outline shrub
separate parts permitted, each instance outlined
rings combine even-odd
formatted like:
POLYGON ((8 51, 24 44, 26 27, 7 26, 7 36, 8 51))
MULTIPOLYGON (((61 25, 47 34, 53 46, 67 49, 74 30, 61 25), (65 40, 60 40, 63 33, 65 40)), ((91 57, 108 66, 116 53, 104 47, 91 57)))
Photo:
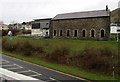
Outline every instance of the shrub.
POLYGON ((46 53, 43 47, 41 46, 36 46, 36 48, 35 46, 33 50, 34 54, 32 55, 35 55, 41 58, 44 58, 46 55, 46 53))
POLYGON ((31 41, 24 41, 26 42, 21 42, 16 45, 21 45, 19 47, 19 51, 21 51, 23 55, 28 56, 32 56, 34 48, 34 45, 33 47, 32 43, 29 42, 31 41))
POLYGON ((18 53, 20 53, 26 56, 30 56, 35 55, 37 56, 38 54, 39 57, 42 57, 40 56, 39 55, 43 54, 41 53, 45 53, 45 52, 42 46, 33 46, 35 45, 31 42, 26 40, 25 41, 21 41, 17 42, 16 47, 17 48, 16 51, 18 53))
POLYGON ((78 53, 78 54, 73 56, 69 58, 69 62, 70 60, 72 65, 73 64, 80 68, 82 68, 92 72, 100 72, 104 74, 108 74, 112 73, 113 61, 111 54, 112 55, 114 55, 110 49, 109 51, 109 48, 104 49, 106 50, 102 49, 88 48, 86 48, 86 49, 79 52, 78 53), (108 53, 109 55, 107 55, 108 53))
POLYGON ((48 54, 48 58, 51 62, 52 61, 59 63, 65 64, 66 62, 67 55, 69 55, 69 48, 66 46, 64 46, 60 45, 62 46, 57 46, 49 53, 48 54))
POLYGON ((2 36, 6 36, 8 34, 8 30, 2 30, 2 36))
POLYGON ((2 49, 7 51, 12 52, 16 49, 15 46, 10 43, 9 42, 7 39, 2 39, 2 49))

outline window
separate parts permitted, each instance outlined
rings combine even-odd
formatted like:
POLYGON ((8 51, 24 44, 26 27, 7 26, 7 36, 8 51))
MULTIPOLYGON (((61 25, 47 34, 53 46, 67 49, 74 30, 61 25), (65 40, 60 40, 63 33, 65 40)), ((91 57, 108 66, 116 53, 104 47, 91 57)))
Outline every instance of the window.
POLYGON ((46 36, 48 36, 48 32, 46 32, 46 36))
POLYGON ((84 29, 82 32, 82 37, 85 37, 86 35, 86 31, 84 29))
POLYGON ((91 30, 91 37, 94 37, 95 35, 95 34, 94 30, 91 30))
POLYGON ((74 30, 74 37, 77 37, 77 30, 74 30))
POLYGON ((46 27, 48 24, 49 23, 46 23, 46 27))
POLYGON ((56 36, 56 30, 54 30, 54 36, 56 36))
POLYGON ((104 30, 101 30, 101 37, 104 37, 105 35, 105 34, 104 30))
POLYGON ((62 36, 62 30, 60 30, 60 36, 62 36))
POLYGON ((48 28, 49 27, 49 23, 46 23, 46 27, 48 28))
POLYGON ((32 25, 32 29, 40 29, 40 23, 33 23, 32 25))
POLYGON ((70 36, 70 32, 71 31, 67 30, 67 36, 70 36))

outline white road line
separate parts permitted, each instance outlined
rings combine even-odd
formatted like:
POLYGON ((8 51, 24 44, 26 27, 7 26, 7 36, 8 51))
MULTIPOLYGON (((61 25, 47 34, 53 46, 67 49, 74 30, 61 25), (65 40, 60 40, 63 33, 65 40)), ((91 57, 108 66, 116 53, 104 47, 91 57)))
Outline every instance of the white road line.
POLYGON ((3 62, 0 64, 9 64, 9 62, 3 62))
POLYGON ((49 79, 53 80, 57 80, 55 79, 50 77, 49 79))
POLYGON ((9 69, 21 69, 23 67, 18 67, 16 68, 6 68, 9 69))
POLYGON ((24 68, 22 66, 15 64, 13 64, 21 68, 24 68))
POLYGON ((29 71, 20 71, 16 73, 21 73, 30 72, 32 70, 27 70, 29 71))
POLYGON ((39 74, 35 75, 28 75, 32 77, 33 76, 38 76, 43 74, 39 74))
POLYGON ((43 75, 36 72, 31 70, 31 72, 33 72, 37 74, 38 75, 43 75))
POLYGON ((11 66, 15 66, 15 64, 10 64, 12 65, 2 65, 2 67, 5 67, 8 66, 6 67, 11 66))
POLYGON ((9 61, 5 60, 1 62, 8 62, 9 64, 9 61))

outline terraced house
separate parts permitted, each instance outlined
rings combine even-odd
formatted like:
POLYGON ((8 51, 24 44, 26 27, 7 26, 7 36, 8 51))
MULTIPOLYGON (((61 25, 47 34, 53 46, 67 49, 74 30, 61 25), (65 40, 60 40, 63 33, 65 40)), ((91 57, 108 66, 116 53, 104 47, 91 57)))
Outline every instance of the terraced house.
POLYGON ((110 12, 106 7, 106 10, 89 11, 85 12, 79 12, 71 13, 59 14, 54 17, 51 22, 50 33, 50 37, 53 38, 69 38, 73 39, 90 40, 109 40, 110 32, 110 12))

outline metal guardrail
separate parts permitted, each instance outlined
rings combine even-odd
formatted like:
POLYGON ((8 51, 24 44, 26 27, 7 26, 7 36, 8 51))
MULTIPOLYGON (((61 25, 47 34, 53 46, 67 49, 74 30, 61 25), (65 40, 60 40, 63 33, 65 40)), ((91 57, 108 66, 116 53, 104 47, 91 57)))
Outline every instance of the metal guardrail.
POLYGON ((46 82, 35 78, 24 75, 13 72, 3 68, 0 68, 0 76, 2 79, 0 80, 6 80, 2 82, 46 82))

